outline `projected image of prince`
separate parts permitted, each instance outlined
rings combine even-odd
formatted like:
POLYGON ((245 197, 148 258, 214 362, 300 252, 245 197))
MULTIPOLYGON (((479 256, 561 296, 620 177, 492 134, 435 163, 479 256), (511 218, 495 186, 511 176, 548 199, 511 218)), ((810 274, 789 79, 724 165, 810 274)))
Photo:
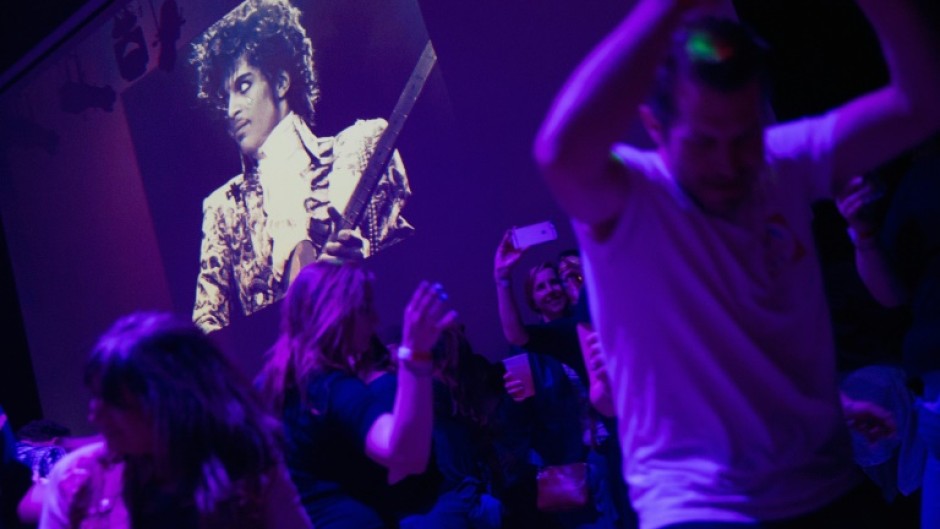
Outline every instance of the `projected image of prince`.
POLYGON ((356 230, 340 230, 327 242, 336 214, 343 212, 387 123, 383 119, 360 120, 333 137, 318 137, 311 131, 318 92, 314 70, 312 44, 300 22, 301 12, 285 0, 247 0, 196 38, 191 61, 198 73, 198 97, 223 113, 229 131, 240 148, 243 171, 204 199, 201 254, 193 319, 207 333, 228 325, 236 298, 247 316, 283 297, 291 277, 304 263, 317 259, 363 259, 397 242, 415 231, 400 214, 411 190, 398 151, 393 152, 356 230))

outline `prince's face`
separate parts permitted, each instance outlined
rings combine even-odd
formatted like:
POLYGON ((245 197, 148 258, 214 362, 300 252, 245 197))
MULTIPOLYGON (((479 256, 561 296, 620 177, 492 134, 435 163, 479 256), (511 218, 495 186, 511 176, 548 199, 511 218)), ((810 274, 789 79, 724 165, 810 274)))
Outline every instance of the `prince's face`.
POLYGON ((274 128, 289 111, 284 97, 287 89, 287 77, 283 76, 275 81, 275 85, 257 68, 248 63, 244 56, 237 61, 224 87, 228 98, 227 115, 230 133, 238 144, 243 154, 257 158, 258 151, 274 128))

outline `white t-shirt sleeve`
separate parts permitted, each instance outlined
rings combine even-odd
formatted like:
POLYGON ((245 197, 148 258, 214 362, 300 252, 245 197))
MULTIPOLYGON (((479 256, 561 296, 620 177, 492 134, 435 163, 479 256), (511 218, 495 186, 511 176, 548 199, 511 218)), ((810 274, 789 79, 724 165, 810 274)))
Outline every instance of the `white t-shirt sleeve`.
POLYGON ((620 143, 613 146, 611 150, 611 156, 614 161, 625 168, 625 177, 631 180, 631 185, 633 185, 633 180, 641 180, 655 177, 663 172, 658 155, 654 151, 642 150, 630 145, 620 143))
POLYGON ((837 116, 834 112, 822 116, 802 119, 770 127, 766 133, 765 142, 768 161, 772 167, 780 167, 780 173, 789 175, 797 181, 789 184, 798 186, 808 202, 832 197, 833 168, 833 132, 837 116))
POLYGON ((45 491, 38 529, 69 529, 71 526, 67 515, 68 503, 64 489, 63 479, 70 473, 74 471, 73 466, 76 460, 73 452, 53 467, 45 487, 45 491))

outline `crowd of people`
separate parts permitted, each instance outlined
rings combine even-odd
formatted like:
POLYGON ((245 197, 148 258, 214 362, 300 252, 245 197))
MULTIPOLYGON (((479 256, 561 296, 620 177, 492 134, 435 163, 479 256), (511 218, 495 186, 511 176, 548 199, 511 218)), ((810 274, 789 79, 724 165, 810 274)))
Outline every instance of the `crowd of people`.
MULTIPOLYGON (((17 494, 21 521, 45 527, 335 527, 364 528, 634 527, 635 522, 615 499, 619 473, 606 463, 611 436, 600 422, 592 424, 582 375, 549 354, 528 353, 535 394, 521 397, 514 388, 520 382, 502 365, 474 352, 441 285, 421 282, 404 310, 402 325, 385 334, 377 328, 373 276, 361 264, 321 261, 306 266, 297 276, 283 304, 280 334, 252 384, 202 331, 189 322, 165 313, 135 313, 120 319, 99 338, 86 365, 85 382, 92 395, 88 417, 101 435, 75 440, 66 427, 42 420, 20 430, 17 454, 23 469, 20 483, 34 486, 17 494)), ((551 289, 561 288, 552 268, 551 289)), ((565 313, 572 301, 564 294, 565 313)))
MULTIPOLYGON (((444 528, 677 529, 901 526, 887 500, 921 490, 920 528, 940 528, 940 241, 938 148, 926 142, 940 127, 940 49, 911 2, 858 1, 886 52, 889 84, 818 117, 777 125, 767 102, 766 50, 742 24, 708 15, 720 2, 709 0, 641 0, 572 73, 536 137, 535 158, 560 206, 572 219, 580 248, 518 272, 528 248, 515 245, 510 229, 496 247, 492 274, 506 351, 475 353, 442 284, 421 282, 404 308, 401 325, 379 330, 373 274, 357 259, 319 259, 296 272, 281 303, 280 334, 252 382, 196 324, 165 313, 135 313, 119 319, 94 345, 83 378, 92 395, 88 414, 101 436, 68 442, 69 430, 43 422, 21 431, 19 450, 3 410, 2 523, 38 523, 40 528, 444 528), (896 358, 878 358, 879 369, 840 362, 844 342, 828 307, 838 305, 817 256, 812 204, 819 199, 834 200, 847 226, 860 283, 886 307, 910 307, 896 358), (887 189, 876 186, 875 168, 920 145, 887 189), (633 119, 641 119, 656 147, 647 151, 618 142, 633 119), (538 321, 527 323, 517 297, 520 293, 538 321)), ((271 97, 290 77, 264 73, 248 54, 229 68, 247 70, 271 97)), ((262 150, 269 130, 252 142, 250 154, 262 150)))

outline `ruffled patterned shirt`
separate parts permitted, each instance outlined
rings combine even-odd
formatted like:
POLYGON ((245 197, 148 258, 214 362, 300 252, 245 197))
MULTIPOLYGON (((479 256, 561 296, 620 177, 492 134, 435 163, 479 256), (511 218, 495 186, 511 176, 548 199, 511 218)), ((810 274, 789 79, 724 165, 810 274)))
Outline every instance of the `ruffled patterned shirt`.
MULTIPOLYGON (((316 137, 299 117, 291 113, 276 126, 259 151, 259 161, 244 158, 245 171, 215 191, 204 200, 201 254, 193 321, 207 333, 229 325, 233 300, 237 298, 245 315, 249 315, 279 300, 287 291, 286 264, 295 245, 308 239, 319 254, 323 240, 322 234, 329 231, 331 208, 343 212, 387 123, 383 119, 360 120, 334 137, 316 137)), ((364 241, 363 254, 368 257, 412 234, 415 229, 399 214, 411 193, 403 164, 396 149, 381 177, 356 232, 364 241)))

